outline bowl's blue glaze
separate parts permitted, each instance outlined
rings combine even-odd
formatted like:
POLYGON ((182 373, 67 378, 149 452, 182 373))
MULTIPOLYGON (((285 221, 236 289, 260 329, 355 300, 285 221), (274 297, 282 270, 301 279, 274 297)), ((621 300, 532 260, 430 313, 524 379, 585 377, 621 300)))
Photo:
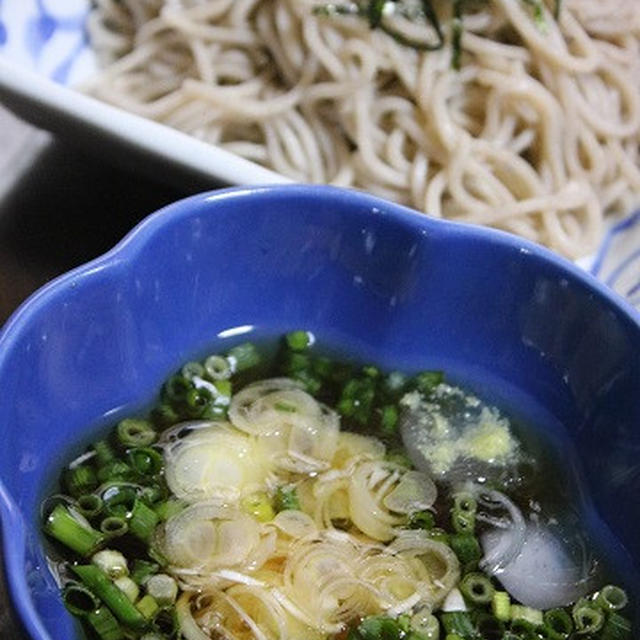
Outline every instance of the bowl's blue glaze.
POLYGON ((57 588, 45 566, 38 527, 38 506, 46 486, 75 443, 88 440, 87 425, 150 400, 166 375, 182 362, 207 348, 224 329, 248 324, 273 333, 296 327, 308 328, 362 356, 399 367, 444 366, 482 387, 489 379, 504 381, 514 393, 523 393, 567 427, 584 466, 595 507, 628 549, 631 564, 640 562, 640 322, 637 314, 592 278, 549 252, 505 234, 435 221, 366 195, 324 187, 291 186, 229 190, 193 197, 166 208, 146 220, 109 254, 60 278, 38 292, 13 315, 0 337, 0 510, 8 583, 17 611, 34 640, 72 638, 74 626, 58 601, 57 588))

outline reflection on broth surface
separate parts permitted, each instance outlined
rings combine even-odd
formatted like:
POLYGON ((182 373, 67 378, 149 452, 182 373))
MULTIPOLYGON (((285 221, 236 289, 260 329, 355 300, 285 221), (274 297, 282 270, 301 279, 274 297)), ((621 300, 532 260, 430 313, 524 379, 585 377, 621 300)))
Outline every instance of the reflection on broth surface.
POLYGON ((453 640, 592 637, 622 639, 632 637, 625 589, 614 584, 592 532, 583 525, 583 504, 567 452, 554 448, 548 439, 432 370, 408 374, 330 357, 308 331, 293 331, 265 349, 246 342, 186 364, 163 385, 159 401, 147 415, 125 418, 62 471, 60 491, 44 501, 45 527, 65 604, 92 637, 155 640, 164 638, 257 640, 317 638, 453 640))

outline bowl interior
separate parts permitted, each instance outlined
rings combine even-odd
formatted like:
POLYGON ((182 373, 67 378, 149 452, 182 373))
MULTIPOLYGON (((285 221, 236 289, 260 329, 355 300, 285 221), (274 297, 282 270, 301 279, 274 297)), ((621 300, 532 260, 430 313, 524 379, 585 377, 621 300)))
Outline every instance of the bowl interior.
POLYGON ((55 472, 99 430, 124 413, 152 402, 163 379, 187 359, 206 353, 222 334, 274 335, 293 328, 307 328, 350 355, 399 369, 443 368, 453 377, 553 432, 566 434, 578 456, 567 460, 585 474, 585 512, 616 563, 626 566, 632 584, 640 561, 640 468, 640 324, 631 310, 620 305, 594 281, 552 254, 504 234, 432 221, 396 206, 356 192, 322 187, 289 186, 230 190, 197 196, 168 207, 148 219, 114 251, 48 285, 23 306, 7 324, 0 339, 1 404, 0 493, 4 549, 11 596, 28 630, 36 640, 73 636, 74 625, 59 603, 57 588, 46 567, 38 521, 39 503, 52 484, 55 472))

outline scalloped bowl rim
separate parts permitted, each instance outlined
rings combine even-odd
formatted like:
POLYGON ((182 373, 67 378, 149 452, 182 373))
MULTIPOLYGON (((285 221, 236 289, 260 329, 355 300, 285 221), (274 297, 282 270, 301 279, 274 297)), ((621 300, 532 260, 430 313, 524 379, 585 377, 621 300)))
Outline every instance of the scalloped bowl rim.
MULTIPOLYGON (((68 287, 89 286, 93 276, 106 270, 126 269, 134 264, 146 245, 156 234, 160 233, 167 222, 190 217, 194 210, 233 198, 278 197, 285 193, 289 198, 310 197, 346 204, 345 215, 352 215, 354 206, 365 207, 370 215, 384 215, 411 229, 415 234, 429 232, 438 235, 464 235, 473 241, 484 242, 520 251, 571 275, 587 287, 600 299, 600 303, 612 307, 628 318, 640 330, 640 313, 620 296, 590 274, 566 259, 539 245, 506 232, 479 226, 432 218, 406 207, 357 190, 322 185, 284 184, 233 187, 200 193, 171 203, 150 214, 138 224, 111 249, 100 256, 57 277, 40 288, 24 301, 7 321, 0 332, 0 372, 8 351, 20 342, 24 327, 29 325, 31 318, 65 293, 68 287)), ((12 604, 27 632, 36 640, 51 640, 51 636, 43 626, 33 605, 23 570, 23 562, 26 549, 25 527, 22 514, 0 477, 0 532, 4 556, 4 570, 12 604)))

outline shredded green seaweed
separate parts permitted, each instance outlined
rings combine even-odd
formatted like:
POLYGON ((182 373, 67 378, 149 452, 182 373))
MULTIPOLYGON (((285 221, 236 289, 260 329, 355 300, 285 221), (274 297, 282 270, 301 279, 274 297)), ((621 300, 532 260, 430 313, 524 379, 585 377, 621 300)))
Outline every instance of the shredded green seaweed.
MULTIPOLYGON (((444 28, 431 0, 366 0, 366 1, 343 3, 329 3, 318 5, 313 8, 313 15, 331 18, 341 16, 356 16, 367 20, 371 29, 380 29, 402 45, 419 50, 432 51, 443 49, 445 45, 444 28), (402 31, 393 21, 394 16, 411 24, 423 24, 425 28, 424 38, 417 38, 402 31)), ((462 50, 463 16, 465 5, 470 4, 469 0, 449 0, 451 4, 451 26, 452 68, 459 70, 461 65, 462 50)), ((544 33, 548 28, 545 18, 543 0, 514 0, 528 5, 531 9, 536 26, 544 33)), ((553 10, 554 19, 559 20, 563 0, 555 0, 553 10)), ((492 0, 471 0, 475 3, 487 3, 492 0)))

